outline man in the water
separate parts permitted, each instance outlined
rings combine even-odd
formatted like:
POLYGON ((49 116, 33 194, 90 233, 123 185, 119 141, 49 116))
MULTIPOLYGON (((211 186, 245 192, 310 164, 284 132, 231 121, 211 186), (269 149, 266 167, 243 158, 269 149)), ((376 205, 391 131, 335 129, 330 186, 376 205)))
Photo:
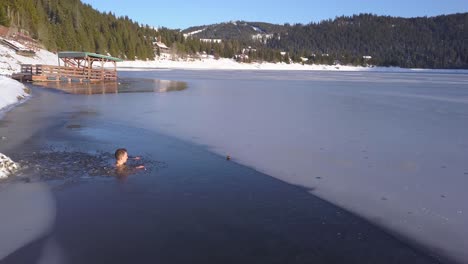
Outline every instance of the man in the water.
MULTIPOLYGON (((126 166, 126 163, 128 159, 129 159, 127 150, 124 148, 120 148, 115 151, 116 164, 115 164, 117 168, 122 168, 126 166)), ((143 169, 145 168, 144 165, 140 165, 133 168, 137 169, 143 169)), ((135 160, 140 160, 140 157, 136 157, 132 158, 129 158, 135 160)))

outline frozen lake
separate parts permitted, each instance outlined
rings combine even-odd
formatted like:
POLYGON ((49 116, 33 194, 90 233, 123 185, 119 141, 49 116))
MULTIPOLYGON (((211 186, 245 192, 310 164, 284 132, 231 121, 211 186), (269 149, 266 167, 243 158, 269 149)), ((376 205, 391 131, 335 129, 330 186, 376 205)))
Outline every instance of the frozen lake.
POLYGON ((165 133, 203 146, 221 155, 230 155, 235 161, 289 183, 307 187, 311 193, 364 217, 384 228, 388 229, 411 241, 423 244, 432 250, 462 262, 468 262, 468 210, 466 186, 468 186, 468 75, 459 74, 334 72, 260 72, 238 71, 159 71, 120 72, 120 78, 137 78, 185 81, 189 88, 178 92, 164 93, 121 93, 86 97, 86 104, 101 114, 98 118, 126 123, 132 126, 165 133))

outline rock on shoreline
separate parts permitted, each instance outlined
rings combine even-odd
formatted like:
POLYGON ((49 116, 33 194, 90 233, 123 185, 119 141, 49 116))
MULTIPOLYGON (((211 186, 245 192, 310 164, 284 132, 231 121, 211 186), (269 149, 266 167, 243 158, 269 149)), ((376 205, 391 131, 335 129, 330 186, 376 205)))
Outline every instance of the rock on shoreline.
POLYGON ((0 154, 0 179, 5 178, 6 178, 11 174, 18 170, 18 168, 19 168, 17 164, 7 156, 1 153, 0 154))

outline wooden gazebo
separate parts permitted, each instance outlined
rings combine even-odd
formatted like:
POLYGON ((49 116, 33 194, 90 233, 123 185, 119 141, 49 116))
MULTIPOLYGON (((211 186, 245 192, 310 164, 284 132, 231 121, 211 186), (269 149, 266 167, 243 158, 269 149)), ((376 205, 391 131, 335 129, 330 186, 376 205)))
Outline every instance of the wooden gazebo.
POLYGON ((54 81, 77 82, 111 81, 117 81, 117 76, 116 63, 122 61, 121 59, 94 53, 86 52, 79 52, 67 51, 58 53, 58 66, 48 65, 35 65, 25 64, 21 65, 21 72, 13 75, 12 77, 23 81, 54 81), (110 69, 103 68, 106 63, 112 63, 114 67, 110 69), (63 62, 63 66, 61 66, 61 62, 63 62))

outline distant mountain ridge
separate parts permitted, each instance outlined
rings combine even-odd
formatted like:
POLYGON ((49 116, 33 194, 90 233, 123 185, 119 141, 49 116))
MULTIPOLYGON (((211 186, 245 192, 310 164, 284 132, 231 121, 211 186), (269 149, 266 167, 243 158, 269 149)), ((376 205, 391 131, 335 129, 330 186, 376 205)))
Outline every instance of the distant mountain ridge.
POLYGON ((281 25, 271 24, 272 23, 258 22, 234 21, 209 25, 207 25, 190 27, 181 31, 186 36, 190 36, 199 38, 204 39, 226 39, 230 40, 234 39, 242 41, 247 41, 263 36, 271 35, 280 33, 285 32, 285 27, 281 25))
MULTIPOLYGON (((311 24, 277 25, 268 23, 239 21, 192 27, 182 30, 185 35, 190 37, 236 41, 252 46, 258 49, 270 49, 279 52, 286 52, 288 57, 297 62, 335 64, 372 64, 382 66, 395 66, 417 68, 468 68, 468 12, 430 17, 406 18, 365 14, 349 16, 343 16, 311 24)), ((275 55, 276 60, 282 59, 275 55)))

